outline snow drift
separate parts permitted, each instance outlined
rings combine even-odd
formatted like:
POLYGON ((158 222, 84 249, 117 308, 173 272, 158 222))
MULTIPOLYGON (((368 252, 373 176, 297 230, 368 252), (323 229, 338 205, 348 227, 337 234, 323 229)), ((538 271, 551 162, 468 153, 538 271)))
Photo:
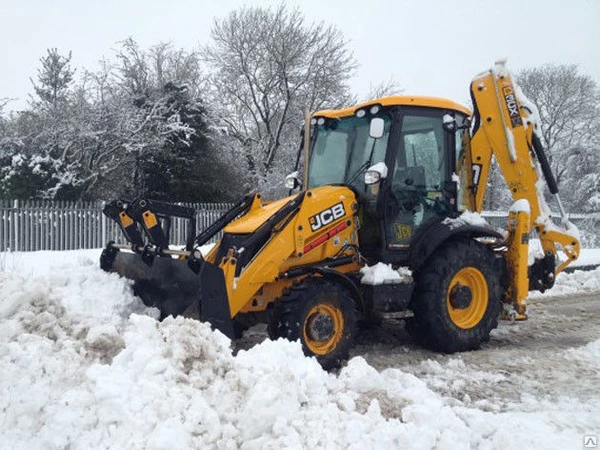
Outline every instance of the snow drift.
MULTIPOLYGON (((579 445, 587 431, 600 430, 600 395, 593 396, 585 403, 572 398, 543 399, 527 398, 495 411, 490 402, 476 403, 460 395, 460 388, 453 380, 468 372, 473 379, 494 382, 503 377, 500 373, 471 372, 459 355, 442 364, 434 360, 424 364, 418 376, 394 368, 378 371, 356 356, 337 374, 324 372, 314 358, 305 358, 298 343, 268 340, 234 356, 228 339, 205 324, 184 317, 157 322, 157 311, 145 307, 132 295, 129 283, 116 275, 102 272, 94 259, 84 256, 67 258, 63 255, 51 254, 44 260, 63 260, 45 271, 25 267, 0 273, 0 426, 3 448, 19 449, 140 448, 156 449, 189 448, 249 449, 282 448, 519 448, 571 448, 579 445), (447 394, 432 388, 441 384, 448 387, 447 394)), ((591 370, 600 370, 600 340, 562 353, 565 358, 575 358, 591 370)), ((593 276, 600 280, 600 270, 593 276)))

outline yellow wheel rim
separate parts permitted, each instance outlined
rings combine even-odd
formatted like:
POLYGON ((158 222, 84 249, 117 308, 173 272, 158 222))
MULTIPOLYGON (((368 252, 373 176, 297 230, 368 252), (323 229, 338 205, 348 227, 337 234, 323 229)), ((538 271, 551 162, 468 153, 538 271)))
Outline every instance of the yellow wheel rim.
POLYGON ((303 334, 305 344, 310 351, 317 355, 325 355, 334 349, 340 341, 343 335, 344 323, 343 313, 340 309, 329 304, 320 304, 313 307, 309 312, 304 321, 303 334))
POLYGON ((487 281, 481 271, 473 267, 464 267, 455 274, 449 285, 446 298, 446 303, 450 319, 458 327, 464 329, 469 329, 478 325, 483 318, 487 309, 489 298, 487 281), (462 302, 456 299, 460 294, 463 294, 462 302), (466 296, 469 300, 464 300, 466 296))

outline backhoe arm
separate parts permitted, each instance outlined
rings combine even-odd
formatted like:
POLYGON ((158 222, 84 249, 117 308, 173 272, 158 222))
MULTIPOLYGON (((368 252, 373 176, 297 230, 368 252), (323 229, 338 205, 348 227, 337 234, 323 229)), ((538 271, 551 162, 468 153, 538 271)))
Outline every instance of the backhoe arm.
POLYGON ((477 76, 471 83, 471 93, 474 106, 474 114, 471 126, 470 141, 467 146, 462 169, 466 179, 471 181, 465 193, 470 209, 477 212, 481 212, 485 195, 492 157, 495 157, 515 202, 509 213, 508 263, 510 280, 507 301, 514 304, 520 313, 524 313, 527 291, 535 289, 543 291, 553 285, 555 277, 571 262, 578 258, 580 250, 578 231, 567 219, 558 194, 558 189, 537 133, 540 126, 536 107, 522 93, 501 61, 492 69, 477 76), (543 173, 551 193, 555 195, 562 215, 561 228, 552 223, 550 212, 543 195, 543 184, 540 179, 543 173), (529 233, 532 228, 537 230, 544 253, 544 258, 535 262, 532 267, 527 266, 529 233), (556 265, 557 246, 561 246, 568 259, 556 265))

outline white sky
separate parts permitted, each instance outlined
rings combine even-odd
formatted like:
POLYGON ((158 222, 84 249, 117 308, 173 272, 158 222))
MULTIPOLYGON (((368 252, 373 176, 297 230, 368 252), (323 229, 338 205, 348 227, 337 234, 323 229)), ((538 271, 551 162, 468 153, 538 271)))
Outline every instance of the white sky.
MULTIPOLYGON (((343 33, 360 66, 350 85, 359 97, 366 95, 370 85, 392 77, 402 85, 405 94, 440 95, 465 104, 468 99, 468 82, 476 74, 489 67, 496 58, 507 57, 512 71, 549 62, 578 64, 582 72, 591 75, 600 84, 600 0, 506 0, 502 1, 476 0, 291 0, 286 3, 299 6, 309 21, 322 21, 336 25, 343 33)), ((57 47, 61 53, 73 52, 73 66, 94 70, 100 57, 111 57, 115 42, 131 36, 144 48, 162 41, 170 41, 177 47, 192 49, 209 41, 210 29, 214 20, 243 5, 278 5, 279 0, 12 0, 0 0, 0 98, 9 97, 19 99, 9 105, 13 110, 23 107, 31 90, 30 77, 35 77, 39 61, 49 47, 57 47)))

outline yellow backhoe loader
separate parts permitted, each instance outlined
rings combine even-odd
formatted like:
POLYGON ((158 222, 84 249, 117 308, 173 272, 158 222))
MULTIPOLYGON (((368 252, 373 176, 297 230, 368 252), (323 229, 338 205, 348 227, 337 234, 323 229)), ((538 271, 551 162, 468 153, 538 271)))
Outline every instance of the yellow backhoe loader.
POLYGON ((119 223, 129 244, 109 243, 101 256, 101 267, 134 280, 134 290, 146 304, 158 307, 162 316, 182 314, 193 302, 199 305, 201 318, 233 339, 252 323, 266 322, 271 337, 300 340, 306 355, 314 355, 326 369, 347 358, 359 321, 387 315, 405 318, 408 332, 423 345, 446 353, 474 349, 487 339, 501 316, 525 320, 527 291, 551 288, 558 273, 579 256, 580 246, 576 228, 568 222, 557 194, 557 187, 538 136, 540 127, 536 108, 521 93, 501 61, 490 70, 479 75, 470 83, 474 112, 449 100, 426 97, 396 96, 377 99, 348 108, 314 112, 307 122, 304 143, 304 175, 294 172, 285 180, 293 195, 268 203, 258 194, 248 195, 208 228, 197 234, 194 209, 142 199, 112 202, 105 207, 105 214, 119 223), (492 228, 477 214, 482 210, 492 158, 495 157, 515 201, 509 213, 506 233, 492 228), (185 249, 175 251, 168 245, 172 217, 186 219, 189 231, 185 249), (543 195, 542 174, 556 198, 563 218, 559 225, 553 223, 543 195), (535 229, 545 254, 528 265, 529 239, 535 229), (204 258, 198 248, 222 231, 222 237, 204 258))

